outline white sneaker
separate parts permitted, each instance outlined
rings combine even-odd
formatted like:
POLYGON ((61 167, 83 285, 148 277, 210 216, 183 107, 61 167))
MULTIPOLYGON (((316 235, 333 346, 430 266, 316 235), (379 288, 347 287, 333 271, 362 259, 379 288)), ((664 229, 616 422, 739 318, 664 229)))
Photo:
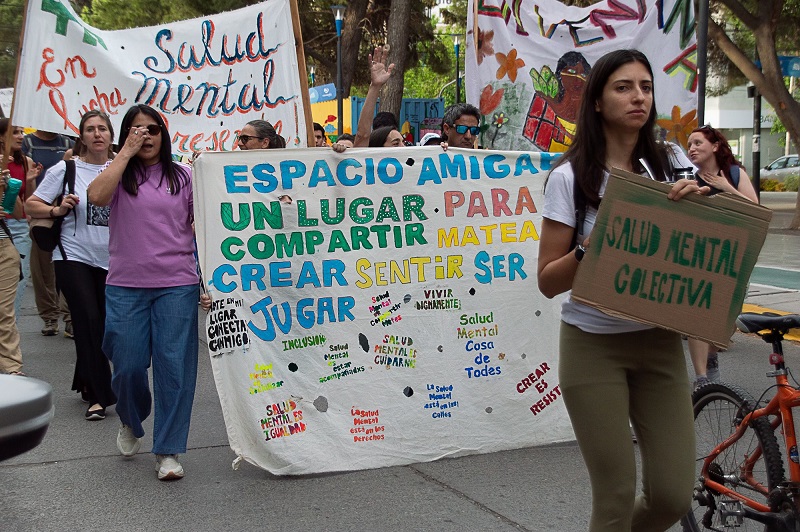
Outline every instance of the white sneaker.
POLYGON ((139 451, 141 444, 140 438, 135 437, 131 428, 123 424, 119 430, 117 438, 117 448, 123 456, 130 457, 134 456, 139 451))
POLYGON ((156 465, 156 470, 158 473, 158 480, 177 480, 184 477, 184 472, 183 468, 177 459, 177 455, 156 455, 157 460, 156 465))

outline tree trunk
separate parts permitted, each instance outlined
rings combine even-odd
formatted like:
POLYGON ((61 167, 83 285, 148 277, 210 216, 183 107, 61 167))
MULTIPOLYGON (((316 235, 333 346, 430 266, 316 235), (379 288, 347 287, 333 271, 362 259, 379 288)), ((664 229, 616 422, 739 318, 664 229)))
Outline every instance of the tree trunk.
POLYGON ((395 64, 394 73, 385 86, 380 103, 380 110, 392 112, 398 119, 403 96, 405 67, 408 55, 409 27, 411 0, 392 0, 390 13, 388 21, 388 31, 387 40, 390 47, 389 62, 395 64))
POLYGON ((363 34, 361 23, 365 18, 369 2, 369 0, 350 0, 345 14, 342 35, 342 93, 345 98, 350 97, 350 91, 354 76, 355 69, 361 67, 366 68, 366 62, 359 61, 359 50, 363 34))

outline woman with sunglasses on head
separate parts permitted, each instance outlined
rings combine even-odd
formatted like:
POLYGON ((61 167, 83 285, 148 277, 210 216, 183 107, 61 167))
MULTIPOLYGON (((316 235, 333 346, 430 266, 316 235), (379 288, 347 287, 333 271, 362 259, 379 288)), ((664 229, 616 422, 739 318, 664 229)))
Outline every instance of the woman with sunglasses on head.
POLYGON ((240 150, 271 149, 286 148, 286 143, 282 136, 280 136, 269 122, 262 120, 254 120, 249 122, 243 127, 238 136, 236 143, 240 150))
POLYGON ((86 188, 111 160, 114 132, 109 116, 98 110, 90 110, 82 116, 79 126, 80 138, 73 153, 77 158, 58 163, 49 169, 34 193, 26 203, 26 210, 32 218, 63 218, 59 247, 52 254, 57 283, 65 297, 71 313, 76 354, 76 363, 72 388, 90 403, 84 418, 88 420, 101 420, 105 418, 105 409, 117 402, 111 386, 111 368, 102 347, 106 313, 105 292, 109 253, 108 207, 96 207, 87 200, 86 188), (68 165, 72 166, 74 178, 74 194, 64 184, 68 165), (64 194, 59 205, 54 203, 64 194))
POLYGON ((148 370, 152 360, 155 416, 152 451, 157 457, 156 469, 160 480, 180 479, 185 474, 177 455, 185 453, 196 381, 198 349, 197 316, 199 281, 194 254, 192 177, 190 167, 172 161, 170 135, 160 114, 151 107, 139 104, 129 108, 122 121, 119 153, 105 170, 88 186, 88 200, 95 205, 112 207, 109 218, 109 266, 106 290, 106 326, 103 349, 113 365, 112 387, 118 398, 116 409, 122 423, 117 439, 117 447, 123 456, 133 456, 138 452, 144 432, 142 422, 150 415, 152 398, 148 382, 148 370))
MULTIPOLYGON (((706 125, 692 131, 688 139, 688 155, 691 161, 697 167, 696 178, 699 185, 712 187, 710 194, 726 192, 757 203, 758 197, 749 177, 740 163, 736 161, 729 144, 722 133, 710 126, 706 125)), ((689 338, 688 343, 691 358, 695 373, 695 389, 711 381, 718 381, 720 377, 717 348, 698 339, 689 338)))
MULTIPOLYGON (((680 334, 615 317, 567 298, 562 306, 559 346, 559 385, 593 486, 590 531, 664 531, 689 510, 694 480, 694 426, 688 379, 680 334), (629 419, 639 440, 642 464, 643 493, 637 497, 636 461, 629 425, 629 419)), ((591 69, 581 104, 574 141, 547 178, 538 262, 538 286, 548 299, 570 290, 591 233, 611 169, 615 167, 647 176, 642 160, 646 161, 657 181, 671 180, 670 160, 672 148, 656 143, 653 72, 647 57, 635 50, 618 50, 601 57, 591 69), (580 187, 588 206, 583 227, 577 227, 573 187, 580 187)), ((693 180, 683 179, 674 184, 667 198, 677 200, 692 192, 705 192, 693 180)))

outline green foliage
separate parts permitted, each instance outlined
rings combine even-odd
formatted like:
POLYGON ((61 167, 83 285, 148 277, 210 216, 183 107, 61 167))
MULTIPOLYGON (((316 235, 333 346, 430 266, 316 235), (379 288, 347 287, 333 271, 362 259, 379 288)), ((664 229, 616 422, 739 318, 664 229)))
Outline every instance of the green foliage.
POLYGON ((762 179, 760 183, 760 190, 767 192, 779 192, 784 191, 784 184, 773 179, 762 179))
POLYGON ((796 175, 787 176, 783 184, 786 191, 797 192, 800 187, 800 176, 796 175))
POLYGON ((0 5, 0 28, 3 28, 0 32, 0 88, 13 87, 16 71, 17 53, 22 25, 23 11, 23 0, 5 0, 0 5))
POLYGON ((89 24, 100 29, 113 30, 149 26, 197 17, 203 14, 191 6, 184 0, 94 0, 86 6, 81 14, 81 18, 89 24))
POLYGON ((556 97, 559 89, 557 78, 549 66, 545 65, 540 74, 534 67, 530 71, 530 75, 533 81, 533 86, 536 91, 551 97, 556 97))

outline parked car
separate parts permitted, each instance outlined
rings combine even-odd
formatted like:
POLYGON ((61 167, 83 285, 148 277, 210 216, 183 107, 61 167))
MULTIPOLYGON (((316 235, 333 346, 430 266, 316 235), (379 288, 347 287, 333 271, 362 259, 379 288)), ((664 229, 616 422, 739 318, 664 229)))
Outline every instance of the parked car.
POLYGON ((796 154, 781 157, 775 160, 761 170, 760 179, 772 179, 782 183, 788 176, 795 175, 800 176, 800 157, 796 154))
POLYGON ((52 401, 52 388, 48 383, 35 379, 13 375, 0 375, 0 461, 7 459, 30 450, 37 446, 43 439, 54 414, 54 407, 52 401))

